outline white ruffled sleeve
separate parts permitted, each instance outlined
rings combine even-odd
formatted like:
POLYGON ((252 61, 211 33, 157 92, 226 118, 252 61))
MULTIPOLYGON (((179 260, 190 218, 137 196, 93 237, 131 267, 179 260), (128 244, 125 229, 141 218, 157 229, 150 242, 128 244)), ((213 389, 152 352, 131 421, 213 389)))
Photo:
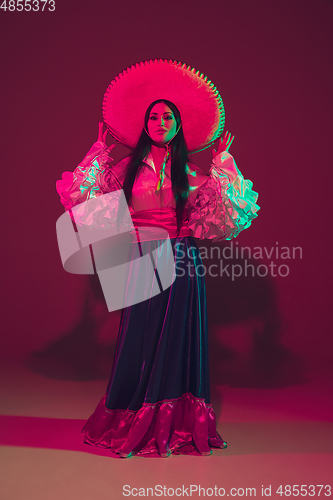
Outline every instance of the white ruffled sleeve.
POLYGON ((112 160, 109 154, 109 147, 104 143, 98 140, 90 149, 84 158, 73 172, 65 171, 62 175, 62 179, 56 182, 56 189, 60 197, 60 201, 67 210, 78 204, 101 195, 110 190, 106 177, 108 169, 108 165, 112 160))
POLYGON ((117 210, 119 206, 120 191, 122 187, 117 177, 109 166, 112 160, 109 148, 103 141, 97 141, 90 149, 84 158, 73 172, 65 171, 62 175, 62 179, 56 182, 56 189, 60 197, 61 202, 72 218, 78 225, 84 225, 89 228, 103 228, 107 229, 115 224, 117 210), (103 197, 104 194, 119 191, 107 197, 103 197))
POLYGON ((250 226, 253 219, 257 217, 257 213, 260 208, 256 203, 259 194, 252 190, 253 183, 249 180, 244 178, 237 166, 233 157, 225 151, 215 157, 212 163, 207 181, 200 187, 193 205, 190 210, 189 215, 189 226, 192 231, 193 236, 200 239, 212 239, 213 241, 228 240, 237 237, 240 232, 250 226))

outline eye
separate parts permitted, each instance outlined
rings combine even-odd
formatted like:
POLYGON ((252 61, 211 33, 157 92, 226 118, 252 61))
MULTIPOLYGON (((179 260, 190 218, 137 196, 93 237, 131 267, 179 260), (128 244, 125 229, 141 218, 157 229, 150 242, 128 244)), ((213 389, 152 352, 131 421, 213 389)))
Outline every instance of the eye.
POLYGON ((151 120, 155 120, 158 118, 155 116, 150 116, 149 120, 150 119, 151 120))
POLYGON ((167 120, 174 120, 173 116, 169 115, 167 116, 167 120))

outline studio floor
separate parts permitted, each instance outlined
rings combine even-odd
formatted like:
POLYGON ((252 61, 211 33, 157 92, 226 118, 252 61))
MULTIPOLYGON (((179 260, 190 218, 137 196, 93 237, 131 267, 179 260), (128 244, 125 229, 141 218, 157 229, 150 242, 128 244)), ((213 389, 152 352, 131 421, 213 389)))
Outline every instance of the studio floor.
POLYGON ((332 494, 327 485, 332 485, 333 481, 332 370, 324 364, 313 366, 309 360, 305 381, 281 388, 249 388, 235 387, 225 384, 213 387, 213 403, 218 419, 218 431, 229 444, 226 450, 215 449, 209 457, 174 455, 164 459, 158 458, 132 457, 128 459, 116 458, 106 451, 91 447, 83 443, 81 429, 105 391, 108 380, 69 381, 48 377, 33 370, 23 361, 1 361, 1 465, 0 500, 116 500, 128 497, 193 497, 250 496, 278 498, 299 496, 326 497, 332 494), (302 494, 297 494, 303 484, 302 494))

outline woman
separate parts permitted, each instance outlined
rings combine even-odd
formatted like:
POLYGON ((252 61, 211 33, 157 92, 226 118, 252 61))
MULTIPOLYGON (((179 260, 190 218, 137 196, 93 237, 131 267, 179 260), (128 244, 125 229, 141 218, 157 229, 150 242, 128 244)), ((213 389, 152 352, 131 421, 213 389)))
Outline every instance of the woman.
MULTIPOLYGON (((252 182, 244 179, 228 151, 234 137, 226 133, 213 154, 213 164, 208 176, 188 161, 188 151, 200 150, 210 145, 222 131, 224 114, 221 98, 211 83, 180 63, 159 60, 142 63, 121 74, 125 81, 119 86, 119 77, 111 83, 104 100, 103 113, 108 130, 116 138, 133 149, 132 154, 111 167, 108 155, 113 146, 108 148, 105 143, 107 132, 103 133, 103 123, 99 124, 98 140, 72 175, 66 173, 56 186, 66 210, 92 198, 123 190, 139 242, 134 238, 128 259, 139 264, 139 272, 130 266, 126 294, 132 297, 142 288, 142 275, 145 283, 153 279, 160 287, 159 293, 153 293, 145 300, 131 302, 122 311, 117 344, 110 380, 105 394, 83 428, 85 443, 109 449, 120 456, 155 454, 166 457, 173 453, 198 453, 204 456, 212 453, 211 447, 226 448, 226 443, 217 432, 215 414, 210 402, 206 297, 204 277, 198 270, 202 262, 193 236, 215 240, 230 239, 250 225, 259 208, 256 204, 257 194, 252 189, 252 182), (122 124, 124 106, 134 107, 128 101, 137 87, 145 105, 145 114, 142 106, 129 116, 137 117, 137 124, 122 124), (177 271, 170 286, 163 287, 156 271, 165 268, 170 255, 177 271), (153 268, 148 260, 140 261, 140 256, 154 254, 156 261, 153 268), (160 251, 169 236, 172 252, 160 251), (158 92, 173 98, 147 100, 158 92), (194 106, 193 95, 199 99, 199 106, 192 112, 194 106), (204 85, 204 95, 198 91, 198 82, 204 85), (192 126, 198 114, 199 122, 192 126)), ((75 220, 80 224, 104 225, 100 216, 104 209, 94 209, 93 213, 75 220)), ((104 224, 119 222, 119 213, 124 213, 124 205, 116 213, 104 224)))

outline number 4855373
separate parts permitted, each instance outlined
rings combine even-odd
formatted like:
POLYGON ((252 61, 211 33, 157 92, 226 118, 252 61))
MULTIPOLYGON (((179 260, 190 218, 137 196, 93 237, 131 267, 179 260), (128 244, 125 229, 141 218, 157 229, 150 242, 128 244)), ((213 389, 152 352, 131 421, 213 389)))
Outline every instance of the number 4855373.
POLYGON ((53 11, 55 10, 55 0, 3 0, 0 6, 0 9, 7 11, 37 11, 41 10, 42 11, 46 10, 53 11))

